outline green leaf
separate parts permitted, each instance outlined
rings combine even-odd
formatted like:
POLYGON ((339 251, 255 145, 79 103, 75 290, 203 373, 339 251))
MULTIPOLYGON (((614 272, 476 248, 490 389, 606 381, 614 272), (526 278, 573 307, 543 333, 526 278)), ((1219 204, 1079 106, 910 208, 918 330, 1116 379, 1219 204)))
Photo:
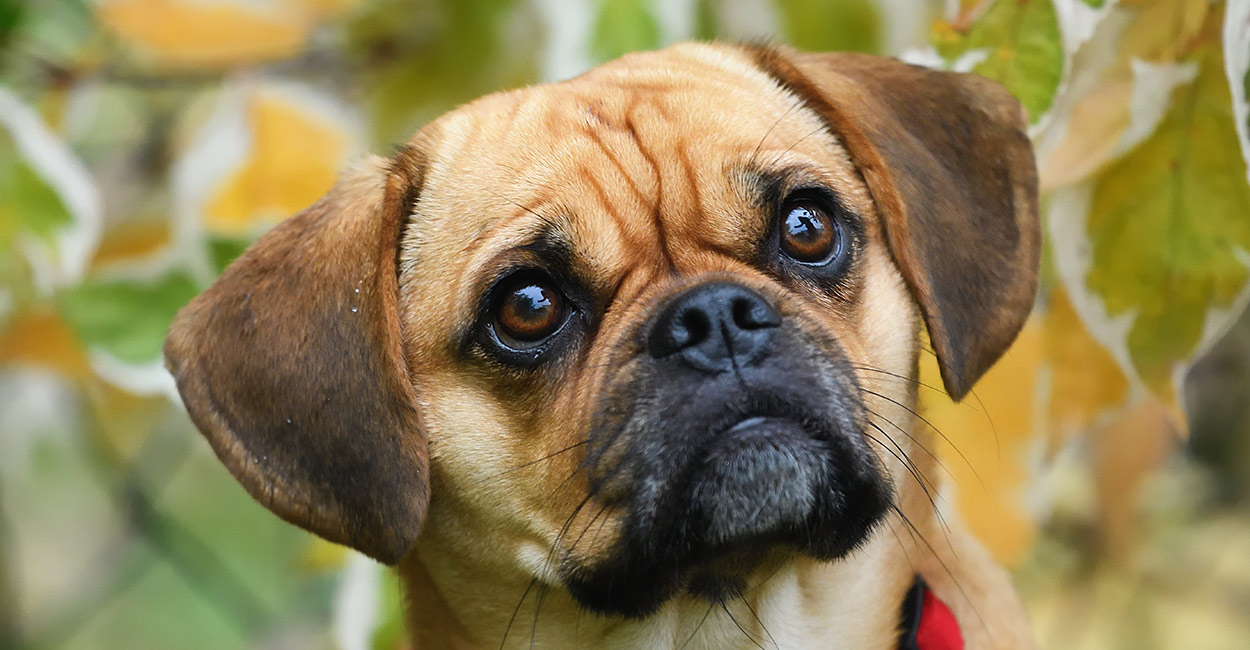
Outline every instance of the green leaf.
POLYGON ((88 282, 68 290, 60 298, 60 313, 85 343, 102 348, 122 361, 133 363, 148 363, 160 359, 162 345, 169 325, 176 312, 199 292, 199 288, 189 275, 174 272, 143 285, 130 281, 88 282))
POLYGON ((643 0, 604 0, 593 31, 592 42, 593 53, 599 60, 606 61, 633 51, 652 49, 659 45, 660 37, 658 24, 650 11, 650 3, 643 0))
POLYGON ((218 237, 210 237, 207 243, 211 261, 215 272, 219 274, 244 252, 250 244, 249 240, 218 237))
POLYGON ((403 606, 401 595, 401 586, 396 572, 386 571, 380 583, 380 599, 379 623, 374 633, 371 645, 372 650, 394 650, 405 646, 408 637, 404 627, 403 606))
POLYGON ((72 223, 73 219, 59 194, 21 158, 20 154, 6 134, 0 134, 0 251, 10 250, 18 231, 25 230, 49 242, 59 228, 72 223))
POLYGON ((407 140, 418 127, 448 110, 488 92, 536 81, 539 30, 509 30, 523 16, 515 0, 481 0, 470 2, 379 0, 363 4, 345 27, 345 53, 351 60, 351 68, 366 71, 359 83, 365 90, 375 144, 380 147, 407 140))
POLYGON ((76 54, 80 52, 85 44, 98 37, 98 30, 93 18, 93 9, 88 0, 27 1, 17 0, 18 4, 24 5, 21 10, 19 31, 13 34, 14 39, 19 41, 25 51, 36 53, 40 58, 60 63, 70 64, 76 54))
POLYGON ((22 21, 25 7, 21 0, 0 0, 0 52, 8 51, 6 47, 13 37, 22 21))
POLYGON ((1086 224, 1092 251, 1092 265, 1085 278, 1088 288, 1102 297, 1110 316, 1133 315, 1126 344, 1135 368, 1150 388, 1165 389, 1175 369, 1189 360, 1200 342, 1210 311, 1229 307, 1245 288, 1250 275, 1238 252, 1250 251, 1250 191, 1234 127, 1231 101, 1218 44, 1208 42, 1194 54, 1198 72, 1193 83, 1174 92, 1172 107, 1153 135, 1107 170, 1096 184, 1086 224))
POLYGON ((800 49, 811 51, 854 51, 870 53, 879 53, 881 46, 881 18, 874 2, 870 0, 850 0, 815 2, 808 0, 777 0, 776 5, 782 17, 784 30, 788 41, 800 49))
POLYGON ((33 170, 14 145, 7 133, 0 132, 0 291, 7 290, 13 295, 26 295, 30 288, 31 270, 24 256, 17 254, 14 248, 20 234, 25 233, 51 243, 55 234, 63 227, 72 224, 73 218, 58 192, 33 170))
POLYGON ((695 25, 692 36, 696 40, 713 40, 720 34, 720 23, 718 11, 718 4, 712 0, 696 0, 695 7, 695 25))
POLYGON ((934 30, 933 44, 941 56, 949 62, 970 51, 986 50, 987 58, 973 68, 974 72, 999 82, 1017 97, 1028 111, 1031 121, 1036 122, 1050 107, 1064 73, 1064 58, 1061 34, 1056 14, 1050 0, 998 0, 974 23, 964 31, 944 23, 934 30))

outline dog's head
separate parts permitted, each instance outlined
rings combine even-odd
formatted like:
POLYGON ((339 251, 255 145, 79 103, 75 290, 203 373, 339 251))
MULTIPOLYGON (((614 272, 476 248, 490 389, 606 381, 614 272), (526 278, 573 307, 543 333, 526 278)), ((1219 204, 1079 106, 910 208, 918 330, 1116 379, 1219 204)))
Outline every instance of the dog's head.
POLYGON ((228 467, 257 499, 289 521, 390 564, 405 556, 420 534, 479 558, 565 585, 582 605, 604 612, 643 615, 682 589, 715 594, 778 548, 822 559, 841 558, 867 539, 892 504, 909 441, 885 430, 911 403, 922 318, 950 393, 960 398, 1011 342, 1033 304, 1039 251, 1034 163, 1018 105, 1004 90, 984 80, 861 55, 801 54, 783 49, 688 45, 621 59, 568 82, 494 95, 460 108, 425 128, 388 160, 368 160, 314 206, 274 228, 177 317, 166 354, 191 416, 228 467))

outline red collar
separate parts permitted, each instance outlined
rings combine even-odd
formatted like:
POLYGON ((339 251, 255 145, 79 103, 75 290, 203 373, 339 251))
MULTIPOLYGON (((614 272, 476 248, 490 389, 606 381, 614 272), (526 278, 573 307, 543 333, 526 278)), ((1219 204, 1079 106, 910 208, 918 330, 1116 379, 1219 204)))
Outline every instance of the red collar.
POLYGON ((898 650, 964 650, 964 644, 958 622, 946 604, 927 588, 922 578, 918 574, 911 588, 905 597, 902 608, 901 636, 898 650))

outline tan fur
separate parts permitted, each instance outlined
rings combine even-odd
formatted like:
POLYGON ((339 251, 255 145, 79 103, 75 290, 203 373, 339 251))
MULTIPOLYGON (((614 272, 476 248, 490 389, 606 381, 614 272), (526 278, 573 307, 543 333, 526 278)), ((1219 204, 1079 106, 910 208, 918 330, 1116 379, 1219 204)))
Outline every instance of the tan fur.
MULTIPOLYGON (((400 560, 408 624, 417 648, 624 648, 847 647, 896 648, 900 603, 918 571, 955 612, 971 648, 1028 648, 1028 626, 1007 577, 949 512, 939 524, 930 495, 943 477, 929 451, 937 448, 931 432, 913 420, 921 318, 937 322, 915 287, 931 280, 899 258, 903 236, 886 232, 896 214, 880 207, 881 190, 865 180, 863 167, 822 113, 761 65, 758 51, 721 45, 681 45, 656 53, 632 54, 570 81, 487 96, 442 117, 416 135, 386 171, 371 162, 372 182, 340 186, 338 203, 369 202, 404 224, 397 247, 398 296, 394 315, 402 340, 402 359, 392 359, 414 388, 421 445, 428 441, 429 505, 412 511, 425 519, 415 543, 400 560), (731 278, 773 301, 784 318, 840 343, 855 370, 874 427, 864 432, 896 488, 898 510, 850 557, 824 563, 771 551, 747 570, 745 599, 716 607, 686 594, 671 598, 655 614, 640 620, 589 615, 562 587, 553 562, 564 557, 592 565, 611 553, 622 526, 617 507, 582 504, 589 488, 581 448, 595 412, 636 364, 636 330, 655 306, 682 289, 713 278, 731 278), (474 317, 490 273, 524 254, 513 249, 545 224, 555 222, 578 252, 579 274, 593 279, 595 294, 610 297, 592 340, 563 371, 511 376, 465 359, 454 338, 474 317), (749 245, 771 222, 754 205, 745 178, 752 165, 798 169, 805 179, 831 187, 865 223, 867 243, 853 279, 854 299, 836 300, 821 292, 788 288, 752 264, 749 245)), ((194 357, 206 334, 190 327, 212 305, 210 297, 180 317, 171 339, 171 362, 182 388, 197 385, 177 358, 194 357)), ((366 343, 393 326, 385 315, 359 335, 366 343)), ((352 545, 353 529, 322 526, 317 532, 352 545)), ((206 430, 219 449, 235 447, 237 433, 206 430)), ((223 282, 234 286, 250 277, 234 269, 223 282)), ((269 484, 253 477, 248 485, 255 495, 269 484)), ((235 472, 246 460, 222 456, 235 472)))

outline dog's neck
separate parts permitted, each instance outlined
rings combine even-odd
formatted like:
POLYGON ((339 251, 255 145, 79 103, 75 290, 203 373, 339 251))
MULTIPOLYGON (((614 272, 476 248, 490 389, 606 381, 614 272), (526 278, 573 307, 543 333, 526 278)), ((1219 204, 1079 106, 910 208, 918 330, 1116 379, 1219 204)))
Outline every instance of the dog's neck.
POLYGON ((906 554, 918 552, 905 541, 911 534, 892 518, 857 552, 837 562, 820 562, 800 557, 784 557, 762 565, 751 575, 742 597, 716 603, 684 594, 670 599, 653 615, 640 619, 601 616, 582 609, 562 586, 541 584, 526 575, 483 564, 480 558, 466 558, 460 549, 442 545, 435 535, 426 536, 400 566, 407 604, 407 621, 417 650, 517 647, 588 647, 705 648, 813 647, 837 638, 850 648, 896 648, 900 606, 913 580, 912 560, 906 554))

